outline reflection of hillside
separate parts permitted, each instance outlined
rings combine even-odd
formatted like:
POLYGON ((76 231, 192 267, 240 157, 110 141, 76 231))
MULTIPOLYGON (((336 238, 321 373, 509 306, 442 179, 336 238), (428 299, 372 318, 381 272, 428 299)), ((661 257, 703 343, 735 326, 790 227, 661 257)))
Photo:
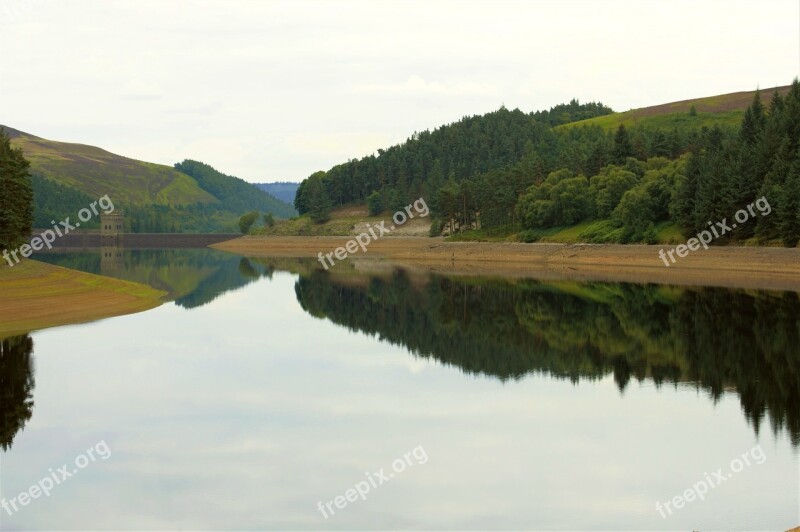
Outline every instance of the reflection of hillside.
POLYGON ((168 293, 167 299, 185 308, 195 308, 211 302, 225 292, 245 286, 263 275, 270 275, 271 271, 238 256, 209 249, 153 250, 122 250, 122 256, 114 259, 113 267, 109 267, 109 259, 102 259, 105 249, 95 253, 52 253, 37 255, 36 259, 68 268, 145 284, 168 293), (249 267, 242 267, 242 261, 248 261, 249 267))
POLYGON ((480 282, 433 277, 424 289, 416 288, 402 272, 390 280, 374 278, 366 287, 344 282, 319 271, 301 276, 295 286, 300 305, 311 314, 403 346, 419 356, 432 357, 471 373, 480 373, 505 379, 541 372, 570 380, 599 379, 611 373, 622 391, 632 378, 662 383, 694 382, 716 400, 727 389, 736 389, 745 414, 758 432, 763 417, 769 416, 774 430, 787 429, 795 444, 800 444, 800 302, 797 294, 753 293, 723 289, 680 289, 651 286, 627 285, 488 281, 480 282))
POLYGON ((33 348, 33 340, 27 335, 23 335, 0 340, 0 446, 3 450, 7 450, 11 447, 15 436, 32 416, 33 402, 32 395, 34 384, 32 352, 33 348))

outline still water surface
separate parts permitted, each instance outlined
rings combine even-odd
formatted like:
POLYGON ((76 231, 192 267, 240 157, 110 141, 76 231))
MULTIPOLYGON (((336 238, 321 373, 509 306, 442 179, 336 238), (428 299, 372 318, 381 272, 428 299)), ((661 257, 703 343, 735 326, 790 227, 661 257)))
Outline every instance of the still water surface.
POLYGON ((14 393, 4 399, 4 441, 12 444, 0 457, 0 489, 7 500, 44 478, 104 441, 110 451, 12 515, 0 509, 0 529, 387 529, 787 529, 800 523, 800 301, 797 294, 702 288, 424 276, 401 272, 328 275, 307 262, 245 258, 209 250, 44 254, 39 260, 146 283, 166 291, 170 302, 149 312, 33 333, 7 341, 0 373, 14 393), (669 501, 707 479, 718 485, 679 508, 669 501), (364 499, 345 500, 347 491, 371 482, 364 499))

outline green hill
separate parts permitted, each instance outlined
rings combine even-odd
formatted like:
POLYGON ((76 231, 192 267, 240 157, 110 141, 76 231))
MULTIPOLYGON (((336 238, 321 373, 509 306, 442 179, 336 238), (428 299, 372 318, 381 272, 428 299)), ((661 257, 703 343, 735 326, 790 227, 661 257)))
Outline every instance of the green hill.
POLYGON ((219 200, 200 187, 195 179, 168 166, 144 162, 114 154, 94 146, 48 140, 5 126, 1 126, 8 132, 14 146, 21 148, 31 164, 31 173, 78 190, 94 198, 108 194, 113 200, 123 203, 169 205, 182 205, 215 203, 219 200))
MULTIPOLYGON (((711 127, 715 125, 737 127, 741 122, 746 108, 752 103, 756 91, 743 91, 733 93, 679 101, 600 116, 561 125, 556 128, 561 130, 584 126, 597 126, 607 131, 615 130, 621 125, 630 128, 636 126, 666 129, 698 129, 704 126, 711 127), (693 106, 696 112, 690 114, 693 106)), ((791 86, 784 86, 774 89, 765 89, 761 91, 767 98, 776 90, 782 95, 787 94, 791 86)))
MULTIPOLYGON (((50 225, 50 221, 73 217, 77 211, 107 194, 116 207, 125 211, 127 230, 137 232, 237 232, 237 218, 249 211, 271 212, 276 218, 286 218, 295 215, 294 209, 262 190, 236 177, 223 174, 200 162, 187 160, 172 167, 127 158, 93 146, 48 140, 0 124, 10 135, 12 145, 21 148, 29 162, 35 197, 35 225, 40 228, 50 225)), ((99 226, 96 219, 82 226, 90 229, 99 226)))
POLYGON ((203 189, 211 193, 218 198, 225 198, 225 202, 229 207, 242 212, 257 210, 263 212, 272 212, 276 217, 283 218, 291 217, 296 213, 293 207, 288 205, 259 187, 234 176, 227 175, 202 162, 191 160, 186 160, 175 165, 176 169, 185 174, 194 178, 203 189))

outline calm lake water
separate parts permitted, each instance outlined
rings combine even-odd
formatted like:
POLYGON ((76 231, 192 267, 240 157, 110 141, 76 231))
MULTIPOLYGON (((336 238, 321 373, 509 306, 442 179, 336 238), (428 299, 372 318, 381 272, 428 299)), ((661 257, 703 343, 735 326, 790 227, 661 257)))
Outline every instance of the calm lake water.
POLYGON ((787 529, 800 523, 800 299, 797 294, 667 286, 425 276, 393 271, 371 276, 341 269, 339 276, 317 271, 313 262, 245 258, 209 250, 153 251, 106 250, 95 253, 48 254, 36 258, 86 271, 147 283, 169 293, 167 305, 144 313, 33 333, 4 342, 0 374, 3 384, 4 441, 14 440, 0 456, 0 489, 7 500, 47 478, 57 478, 50 492, 11 512, 0 509, 1 529, 501 529, 634 530, 787 529))

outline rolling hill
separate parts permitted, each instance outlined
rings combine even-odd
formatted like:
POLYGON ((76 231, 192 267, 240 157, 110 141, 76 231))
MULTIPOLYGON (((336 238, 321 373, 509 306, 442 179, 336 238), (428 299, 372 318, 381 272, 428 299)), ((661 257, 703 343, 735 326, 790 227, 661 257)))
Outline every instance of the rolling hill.
POLYGON ((22 149, 25 156, 31 163, 31 173, 54 181, 64 186, 74 188, 94 198, 108 194, 116 201, 124 203, 170 205, 210 204, 220 201, 199 186, 195 179, 168 166, 144 162, 114 154, 94 146, 48 140, 5 126, 0 126, 8 133, 14 146, 22 149))
MULTIPOLYGON (((103 195, 109 195, 117 208, 122 208, 127 214, 127 229, 134 232, 236 232, 238 217, 250 211, 271 212, 276 218, 286 218, 295 215, 294 209, 262 190, 236 177, 224 174, 203 163, 188 160, 173 167, 141 161, 115 154, 94 146, 49 140, 6 126, 0 125, 9 135, 13 146, 21 148, 29 161, 35 197, 35 226, 42 227, 49 225, 49 221, 73 217, 77 211, 103 195)), ((83 226, 89 228, 97 227, 96 219, 83 226)))

